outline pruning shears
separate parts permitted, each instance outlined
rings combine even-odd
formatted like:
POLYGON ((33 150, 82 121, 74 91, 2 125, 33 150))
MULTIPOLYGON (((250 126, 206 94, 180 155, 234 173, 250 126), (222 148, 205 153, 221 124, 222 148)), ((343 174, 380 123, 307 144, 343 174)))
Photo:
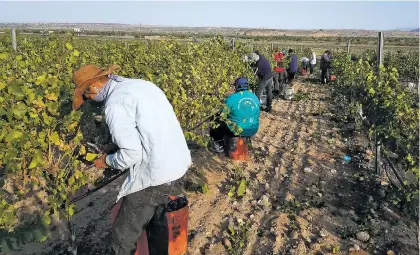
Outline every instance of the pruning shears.
POLYGON ((98 152, 98 154, 103 152, 103 148, 102 148, 95 144, 88 142, 86 142, 86 146, 87 145, 94 149, 97 154, 98 152))

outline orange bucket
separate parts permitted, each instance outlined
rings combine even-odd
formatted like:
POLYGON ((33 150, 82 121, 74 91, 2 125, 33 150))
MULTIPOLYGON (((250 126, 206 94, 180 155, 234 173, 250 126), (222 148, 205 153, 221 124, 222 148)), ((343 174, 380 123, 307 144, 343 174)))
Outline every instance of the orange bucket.
MULTIPOLYGON (((175 211, 170 212, 166 212, 166 218, 168 226, 169 241, 168 248, 168 255, 181 255, 187 252, 188 238, 188 211, 189 207, 187 203, 187 205, 180 209, 175 211)), ((179 197, 173 196, 168 197, 173 201, 179 197)))
MULTIPOLYGON (((186 254, 188 242, 188 211, 189 207, 187 203, 183 208, 169 212, 165 212, 165 217, 155 226, 153 230, 149 230, 149 225, 137 240, 135 255, 149 255, 149 246, 154 251, 158 251, 159 254, 176 255, 181 255, 186 254), (150 240, 148 236, 153 231, 158 231, 153 233, 150 240), (163 245, 166 241, 168 245, 163 245)), ((113 223, 117 216, 121 206, 121 203, 117 203, 111 210, 111 222, 113 223)), ((173 201, 179 198, 176 196, 170 196, 169 199, 173 201)))
POLYGON ((330 75, 330 79, 331 81, 335 81, 336 79, 336 75, 330 75))
POLYGON ((249 147, 247 142, 246 141, 247 138, 239 137, 231 137, 228 139, 229 145, 229 150, 228 154, 231 159, 243 161, 247 161, 249 158, 248 154, 249 150, 249 147))

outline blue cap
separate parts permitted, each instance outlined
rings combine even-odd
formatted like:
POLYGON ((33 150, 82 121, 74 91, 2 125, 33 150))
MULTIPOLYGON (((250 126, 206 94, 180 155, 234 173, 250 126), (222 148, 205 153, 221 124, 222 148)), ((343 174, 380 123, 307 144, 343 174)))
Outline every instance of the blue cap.
POLYGON ((243 90, 247 90, 249 88, 249 84, 247 79, 243 77, 241 77, 237 79, 236 78, 235 85, 237 91, 243 90))

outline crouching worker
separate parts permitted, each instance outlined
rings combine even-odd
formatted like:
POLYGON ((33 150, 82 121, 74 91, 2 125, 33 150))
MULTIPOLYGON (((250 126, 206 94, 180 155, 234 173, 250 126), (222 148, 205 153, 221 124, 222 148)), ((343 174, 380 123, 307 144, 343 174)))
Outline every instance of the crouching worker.
POLYGON ((216 122, 220 125, 216 128, 210 128, 210 135, 213 140, 214 151, 218 153, 223 153, 225 150, 225 138, 230 137, 250 137, 255 135, 259 128, 260 103, 258 97, 249 90, 249 84, 247 78, 241 77, 235 81, 235 93, 226 98, 224 107, 220 115, 216 118, 216 122), (225 122, 221 120, 221 115, 226 114, 227 118, 225 122))
MULTIPOLYGON (((92 64, 80 68, 72 77, 76 87, 73 100, 73 109, 77 110, 86 99, 105 103, 105 118, 111 134, 113 143, 117 145, 119 149, 114 153, 109 155, 105 154, 94 162, 97 168, 109 168, 121 170, 129 169, 129 174, 123 183, 116 201, 121 200, 120 209, 112 226, 110 254, 125 255, 134 254, 137 240, 156 217, 155 213, 162 212, 162 208, 168 204, 168 197, 177 193, 178 180, 183 177, 191 163, 191 156, 179 122, 170 103, 161 89, 154 84, 145 80, 125 78, 111 74, 120 67, 113 65, 106 70, 102 70, 92 64)), ((161 248, 168 250, 162 240, 161 248)))

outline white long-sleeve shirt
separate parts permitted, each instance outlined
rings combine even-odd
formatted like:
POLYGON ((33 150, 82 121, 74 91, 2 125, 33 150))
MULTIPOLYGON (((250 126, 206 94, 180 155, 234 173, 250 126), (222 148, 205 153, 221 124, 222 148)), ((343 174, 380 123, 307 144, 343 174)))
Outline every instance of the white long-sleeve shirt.
POLYGON ((313 51, 310 59, 310 64, 315 65, 316 63, 316 55, 313 51))
POLYGON ((163 184, 179 179, 186 173, 191 162, 191 156, 183 132, 172 107, 162 90, 152 83, 144 80, 119 77, 118 81, 110 79, 110 87, 105 99, 105 118, 114 142, 120 148, 116 153, 108 156, 107 161, 111 168, 123 170, 129 168, 129 174, 122 186, 116 201, 123 197, 146 188, 163 184))

